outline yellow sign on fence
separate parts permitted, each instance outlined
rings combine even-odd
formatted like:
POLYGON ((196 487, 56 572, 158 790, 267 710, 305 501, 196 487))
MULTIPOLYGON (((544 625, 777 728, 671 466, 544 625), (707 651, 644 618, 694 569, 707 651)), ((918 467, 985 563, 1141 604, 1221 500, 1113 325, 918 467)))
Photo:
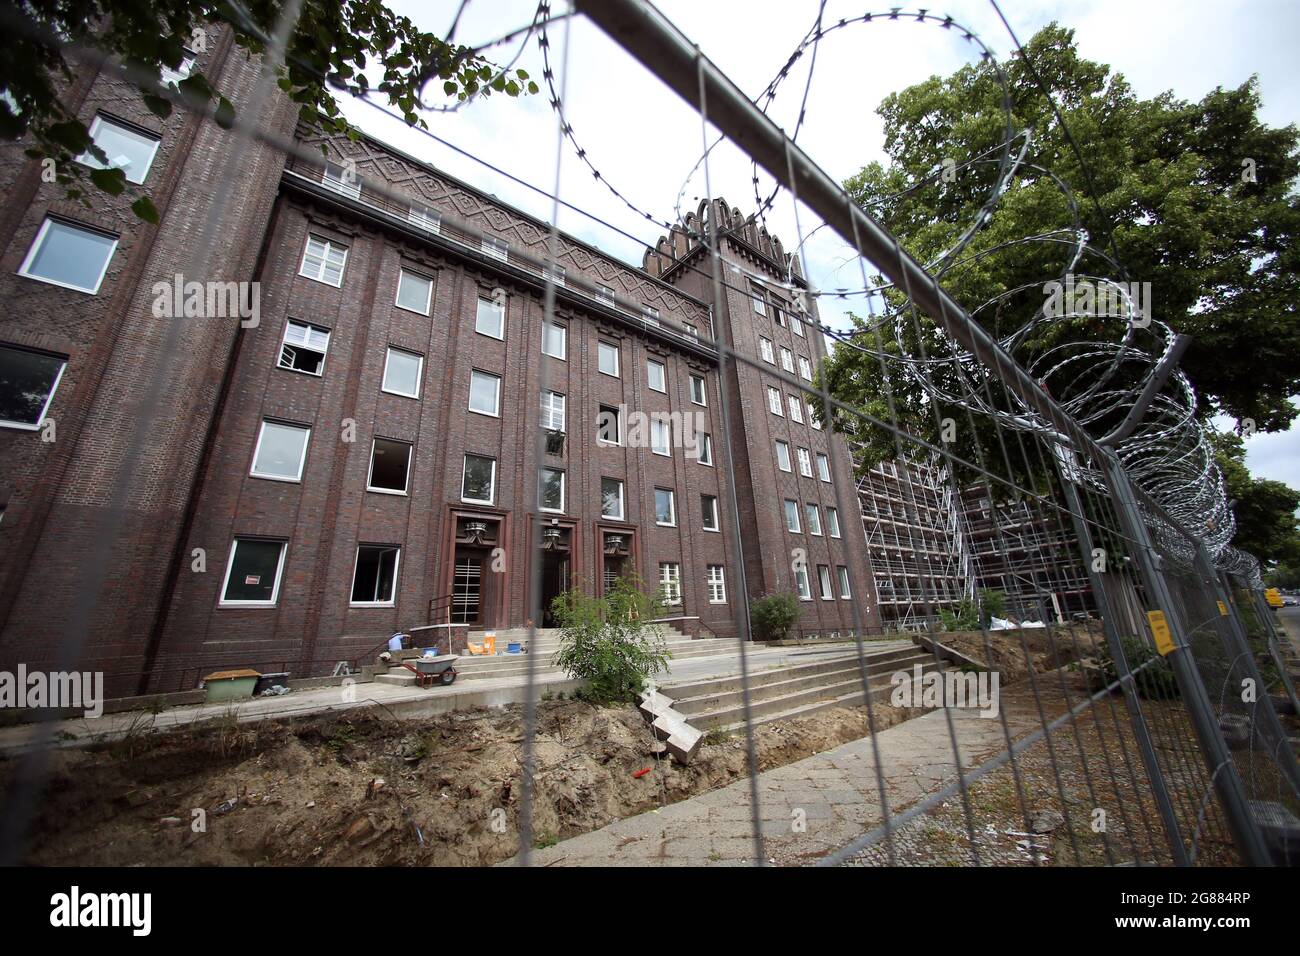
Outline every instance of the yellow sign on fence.
POLYGON ((1164 613, 1159 610, 1154 610, 1147 613, 1149 624, 1153 635, 1157 650, 1162 657, 1168 654, 1175 648, 1164 613))
POLYGON ((1217 602, 1221 615, 1222 616, 1227 617, 1229 613, 1228 609, 1225 603, 1221 600, 1217 602))

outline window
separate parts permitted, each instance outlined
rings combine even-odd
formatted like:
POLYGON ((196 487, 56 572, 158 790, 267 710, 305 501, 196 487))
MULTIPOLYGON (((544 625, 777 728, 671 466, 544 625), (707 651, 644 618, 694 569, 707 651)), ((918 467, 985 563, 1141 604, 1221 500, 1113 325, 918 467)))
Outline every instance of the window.
POLYGON ((846 566, 837 566, 837 572, 839 587, 839 596, 843 599, 851 599, 851 594, 849 573, 846 566))
POLYGON ((802 401, 795 396, 788 396, 788 402, 791 420, 801 424, 803 423, 803 408, 802 401))
POLYGON ((808 449, 799 446, 797 453, 800 473, 803 477, 812 477, 812 467, 808 449))
POLYGON ((698 459, 699 463, 709 466, 713 466, 713 453, 711 435, 708 433, 701 433, 698 449, 698 459))
POLYGON ((779 305, 773 304, 773 316, 774 320, 778 326, 783 328, 787 327, 787 322, 785 313, 779 305))
POLYGON ((236 538, 232 546, 232 552, 227 566, 221 601, 221 605, 274 605, 277 599, 283 566, 285 542, 246 538, 236 538))
POLYGON ((407 442, 383 438, 375 438, 373 443, 369 477, 367 483, 367 490, 391 494, 406 495, 412 445, 407 442))
POLYGON ((566 360, 567 352, 567 326, 546 322, 543 329, 543 353, 561 360, 566 360))
POLYGON ((361 190, 360 179, 356 173, 354 164, 340 164, 332 162, 326 162, 322 175, 322 183, 331 189, 349 197, 355 199, 359 198, 361 190))
POLYGON ((773 414, 783 417, 781 392, 777 389, 769 386, 767 389, 769 409, 773 414))
POLYGON ((38 430, 44 419, 67 364, 65 358, 0 344, 0 425, 27 430, 38 430))
POLYGON ((822 426, 817 416, 815 408, 812 402, 808 402, 807 407, 809 423, 814 430, 821 430, 822 426))
POLYGON ((808 381, 812 381, 812 369, 810 361, 806 357, 800 356, 798 357, 799 373, 801 377, 808 381))
POLYGON ((827 505, 826 510, 826 522, 828 535, 833 538, 841 538, 840 527, 838 517, 838 511, 836 507, 827 505))
POLYGON ((822 453, 817 453, 816 458, 818 475, 821 481, 829 483, 831 480, 828 456, 822 453))
POLYGON ((664 526, 676 526, 675 505, 675 492, 669 489, 655 488, 656 524, 664 526))
POLYGON ((563 512, 565 505, 565 473, 562 469, 542 468, 539 474, 538 507, 541 511, 563 512))
POLYGON ((615 290, 611 287, 598 283, 596 286, 596 298, 601 302, 612 307, 615 305, 615 290))
POLYGON ((787 442, 780 440, 775 441, 778 466, 781 471, 787 472, 791 472, 792 468, 790 452, 790 447, 787 442))
POLYGON ((650 389, 663 393, 667 392, 666 381, 666 369, 663 363, 652 359, 647 359, 647 369, 648 385, 650 389))
POLYGON ((751 285, 751 295, 753 306, 753 310, 757 315, 767 316, 766 301, 763 292, 757 285, 751 285))
POLYGON ((309 236, 300 270, 300 275, 337 287, 341 286, 347 252, 347 247, 313 236, 309 236))
POLYGON ((440 233, 442 217, 440 213, 429 206, 419 203, 411 203, 408 213, 408 222, 420 228, 433 233, 440 233))
POLYGON ((328 330, 290 319, 286 325, 277 367, 319 376, 323 373, 323 363, 328 349, 330 334, 328 330))
POLYGON ((651 418, 651 450, 653 454, 664 456, 670 456, 670 425, 668 420, 657 415, 651 418))
POLYGON ((804 504, 806 523, 810 535, 821 536, 822 532, 820 516, 820 511, 817 504, 804 504))
POLYGON ((661 314, 657 308, 647 306, 643 306, 643 312, 646 322, 655 326, 659 326, 661 314))
POLYGON ((400 548, 389 546, 361 545, 357 549, 351 598, 351 605, 372 606, 393 606, 400 548))
POLYGON ((794 569, 794 575, 797 593, 800 600, 812 600, 809 580, 806 565, 800 564, 794 569))
POLYGON ((396 306, 424 315, 428 315, 430 310, 432 287, 432 280, 424 276, 402 269, 400 272, 396 302, 396 306))
POLYGON ((689 323, 683 323, 683 329, 687 335, 693 338, 698 338, 698 327, 689 323))
POLYGON ((681 605, 682 601, 680 578, 680 565, 676 563, 660 563, 659 567, 660 573, 660 589, 664 604, 672 606, 681 605))
POLYGON ((175 69, 164 64, 160 66, 161 80, 162 85, 166 86, 172 83, 178 83, 189 76, 196 61, 196 55, 188 49, 184 49, 181 61, 175 69))
POLYGON ((160 140, 158 136, 140 131, 98 114, 92 122, 89 132, 94 144, 102 149, 107 156, 107 165, 103 164, 88 151, 77 158, 77 162, 96 168, 121 168, 127 181, 139 184, 144 182, 152 165, 160 140))
POLYGON ((702 521, 703 531, 720 531, 720 523, 717 497, 710 495, 701 495, 702 521))
POLYGON ((760 348, 762 359, 770 364, 775 364, 775 359, 773 343, 771 340, 764 337, 760 337, 760 348))
POLYGON ((541 402, 541 423, 542 427, 553 431, 564 432, 566 428, 566 398, 564 394, 552 391, 547 391, 542 393, 541 402))
POLYGON ((116 237, 57 219, 46 218, 19 270, 20 275, 67 288, 94 294, 98 292, 118 241, 116 237))
POLYGON ((494 504, 496 460, 489 457, 466 454, 464 458, 462 489, 462 501, 484 504, 494 504))
POLYGON ((597 427, 597 442, 601 444, 618 445, 622 443, 621 413, 619 407, 601 405, 598 412, 597 427))
POLYGON ((619 377, 619 349, 617 345, 601 341, 598 344, 598 367, 600 372, 615 377, 619 377))
POLYGON ((784 507, 787 530, 793 533, 801 532, 798 502, 790 499, 784 499, 784 507))
POLYGON ((832 585, 831 572, 829 566, 825 565, 818 565, 818 572, 820 591, 822 600, 834 600, 834 595, 832 585))
POLYGON ((805 337, 804 324, 805 319, 801 316, 795 316, 792 321, 792 329, 795 335, 801 337, 805 337))
MULTIPOLYGON (((497 339, 504 340, 505 313, 504 304, 486 297, 478 297, 475 324, 475 332, 497 339)), ((563 348, 559 357, 563 357, 563 348)))
POLYGON ((710 604, 726 604, 725 572, 723 565, 707 565, 707 586, 708 600, 710 604))
POLYGON ((481 240, 480 247, 481 251, 491 257, 503 261, 508 261, 508 244, 503 240, 494 237, 484 236, 481 240))
POLYGON ((689 378, 691 401, 698 405, 707 407, 707 396, 705 379, 701 376, 691 374, 689 378))
POLYGON ((296 482, 301 479, 311 428, 268 421, 263 421, 255 448, 250 474, 257 477, 296 482))
POLYGON ((610 478, 602 478, 601 485, 602 502, 601 507, 601 515, 606 518, 624 520, 624 484, 621 480, 610 478))
POLYGON ((564 287, 566 284, 566 268, 555 264, 543 264, 542 271, 543 278, 550 281, 557 287, 564 287))
POLYGON ((781 365, 784 370, 790 372, 794 372, 794 357, 792 352, 788 348, 780 347, 781 365))
POLYGON ((499 407, 501 379, 497 376, 480 370, 472 370, 471 377, 468 407, 470 411, 499 418, 499 407))
POLYGON ((387 352, 383 381, 381 387, 383 391, 411 398, 419 398, 422 379, 422 367, 423 359, 421 355, 390 346, 387 352))

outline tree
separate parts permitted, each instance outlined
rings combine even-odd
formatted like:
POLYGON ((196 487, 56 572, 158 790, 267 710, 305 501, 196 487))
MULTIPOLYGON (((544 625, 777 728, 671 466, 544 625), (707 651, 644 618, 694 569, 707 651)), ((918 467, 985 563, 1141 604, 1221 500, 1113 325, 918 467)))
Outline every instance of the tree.
MULTIPOLYGON (((1020 327, 1045 303, 1044 283, 1065 271, 1067 244, 1017 242, 1074 226, 1069 203, 1047 169, 1070 185, 1091 244, 1124 264, 1126 276, 1097 256, 1086 256, 1073 271, 1150 284, 1152 315, 1194 339, 1181 365, 1200 397, 1198 413, 1233 415, 1244 429, 1283 430, 1297 416, 1287 397, 1300 390, 1300 351, 1295 348, 1300 272, 1300 206, 1295 189, 1300 168, 1296 127, 1269 128, 1258 120, 1259 96, 1254 77, 1235 89, 1216 89, 1194 104, 1167 94, 1140 100, 1121 75, 1077 55, 1072 31, 1051 23, 1026 43, 1026 55, 1055 98, 1089 172, 1091 184, 1041 89, 1019 55, 1004 65, 1009 82, 1012 125, 1034 133, 1024 163, 991 218, 940 281, 989 331, 1001 339, 1020 327)), ((992 66, 982 62, 894 93, 880 104, 888 166, 872 162, 844 184, 854 199, 887 225, 919 262, 933 262, 966 231, 989 196, 1005 131, 1001 89, 992 66), (956 175, 935 175, 947 165, 956 175)), ((938 444, 941 418, 952 417, 959 425, 955 452, 969 458, 982 449, 995 462, 997 442, 971 433, 961 406, 932 401, 894 365, 889 378, 897 420, 905 429, 938 444)), ((825 380, 837 397, 890 421, 879 358, 837 345, 825 380)), ((1043 324, 1014 349, 1023 364, 1057 346, 1118 339, 1114 324, 1082 318, 1043 324)), ((924 315, 918 330, 899 335, 860 319, 859 344, 894 354, 950 355, 945 338, 924 315)), ((893 437, 882 429, 864 428, 858 434, 872 462, 895 454, 893 437)), ((942 384, 954 384, 950 372, 939 372, 942 384)))
MULTIPOLYGON (((63 105, 60 88, 86 67, 73 51, 76 47, 113 56, 128 69, 148 110, 166 119, 173 103, 152 88, 163 83, 162 68, 180 68, 188 44, 206 42, 202 29, 209 23, 229 24, 239 47, 251 55, 262 54, 286 4, 279 0, 159 0, 143 3, 128 0, 22 0, 2 21, 7 29, 5 56, 0 59, 0 138, 31 137, 26 153, 35 159, 53 159, 57 178, 71 198, 85 199, 83 176, 97 189, 117 196, 127 187, 122 169, 87 169, 73 160, 88 151, 105 166, 108 158, 91 140, 86 125, 63 105)), ((536 93, 539 89, 524 70, 499 69, 471 47, 450 43, 389 10, 381 0, 304 0, 289 40, 277 84, 299 107, 299 119, 325 132, 358 135, 341 114, 336 94, 361 95, 374 90, 400 111, 408 125, 426 127, 418 112, 424 92, 461 101, 475 95, 536 93)), ((234 123, 235 110, 223 92, 198 70, 164 87, 200 108, 215 103, 215 120, 226 128, 234 123)), ((157 219, 152 205, 144 194, 132 207, 143 219, 157 219)))
POLYGON ((1233 509, 1237 528, 1231 543, 1234 547, 1249 552, 1266 566, 1278 562, 1300 565, 1300 529, 1297 525, 1296 511, 1300 506, 1300 492, 1281 482, 1252 477, 1245 464, 1245 449, 1241 437, 1231 433, 1212 433, 1216 459, 1223 474, 1228 500, 1236 500, 1233 509))
POLYGON ((799 607, 794 595, 787 592, 768 595, 752 603, 750 611, 751 623, 755 639, 761 641, 780 641, 786 639, 799 618, 799 607))
POLYGON ((554 659, 555 666, 565 671, 573 678, 587 681, 586 698, 597 703, 614 703, 630 701, 645 688, 647 680, 655 674, 667 669, 668 653, 661 626, 647 623, 660 615, 662 607, 656 598, 643 592, 635 580, 620 575, 601 597, 590 596, 576 589, 567 590, 552 601, 552 612, 561 629, 560 645, 554 659))

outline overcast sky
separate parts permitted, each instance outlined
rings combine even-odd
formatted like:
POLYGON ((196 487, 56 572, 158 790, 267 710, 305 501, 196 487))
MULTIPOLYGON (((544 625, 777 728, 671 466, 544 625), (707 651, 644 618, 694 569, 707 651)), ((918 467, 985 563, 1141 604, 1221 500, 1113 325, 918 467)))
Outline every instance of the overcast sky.
MULTIPOLYGON (((1193 101, 1218 86, 1237 86, 1253 74, 1259 77, 1265 122, 1277 126, 1300 122, 1300 70, 1296 69, 1300 4, 1290 0, 1004 0, 1002 7, 1022 43, 1052 19, 1074 28, 1081 55, 1122 72, 1142 98, 1168 90, 1193 101)), ((679 209, 693 209, 707 190, 699 162, 704 137, 699 116, 590 23, 574 19, 566 61, 563 24, 552 27, 551 46, 557 81, 566 83, 566 116, 596 170, 640 210, 670 221, 679 209)), ((972 45, 938 26, 899 21, 850 26, 820 45, 800 146, 833 177, 842 181, 872 159, 882 159, 882 125, 874 111, 885 95, 933 75, 946 75, 978 55, 972 45)), ((818 12, 816 0, 659 0, 658 7, 751 97, 758 97, 806 33, 818 12)), ((427 114, 432 133, 551 193, 556 185, 557 121, 544 94, 514 100, 498 95, 453 114, 427 114)), ((557 215, 561 227, 639 266, 642 244, 654 241, 663 231, 628 209, 567 149, 559 154, 560 196, 617 228, 609 228, 564 209, 557 215)), ((556 216, 551 202, 361 104, 347 104, 348 117, 367 131, 547 221, 556 216)), ((473 0, 461 18, 455 40, 479 45, 529 23, 536 5, 527 0, 473 0)), ((1248 439, 1248 463, 1253 473, 1300 487, 1300 427, 1283 434, 1248 439)), ((861 286, 859 264, 827 229, 805 240, 813 283, 824 289, 861 286)), ((747 213, 755 207, 751 165, 726 143, 710 153, 710 189, 747 213)), ((1010 39, 987 0, 955 0, 946 6, 927 5, 967 26, 1002 58, 1013 50, 1010 39)), ((459 4, 456 0, 388 0, 390 6, 430 30, 444 35, 459 4)), ((770 114, 787 130, 793 129, 810 57, 805 57, 782 87, 770 114)), ((768 214, 769 225, 792 250, 799 237, 788 195, 768 214)), ((829 0, 825 22, 890 8, 829 0)), ((838 326, 851 303, 822 298, 822 320, 838 326)), ((543 64, 533 42, 517 62, 541 83, 543 64)), ((518 44, 494 51, 497 63, 509 60, 518 44)), ((804 210, 798 223, 807 231, 817 224, 804 210)))

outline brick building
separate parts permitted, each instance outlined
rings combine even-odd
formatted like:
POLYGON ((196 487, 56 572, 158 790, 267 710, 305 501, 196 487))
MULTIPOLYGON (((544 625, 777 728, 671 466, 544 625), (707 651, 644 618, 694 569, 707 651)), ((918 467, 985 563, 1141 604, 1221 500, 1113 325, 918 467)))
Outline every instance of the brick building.
MULTIPOLYGON (((829 633, 879 625, 845 446, 819 426, 805 392, 826 346, 797 309, 803 278, 778 241, 721 201, 712 208, 724 237, 726 295, 717 300, 706 250, 689 239, 711 213, 704 206, 632 267, 567 234, 557 238, 554 323, 545 323, 543 268, 550 226, 375 140, 322 139, 294 127, 294 109, 277 95, 259 122, 323 158, 307 164, 178 112, 165 122, 144 111, 130 87, 87 74, 67 94, 100 141, 149 191, 162 216, 156 227, 134 218, 125 195, 72 204, 11 144, 0 233, 0 507, 0 666, 50 667, 87 588, 87 564, 99 554, 109 562, 76 663, 108 673, 112 692, 179 688, 215 667, 285 665, 299 675, 324 673, 396 630, 444 618, 476 628, 523 626, 532 612, 534 567, 541 564, 541 606, 567 586, 599 594, 613 575, 631 571, 662 588, 688 631, 737 634, 742 572, 751 596, 790 590, 800 596, 802 630, 829 633), (159 317, 157 283, 199 281, 257 283, 256 316, 159 317), (191 258, 215 212, 208 270, 196 277, 191 258), (234 201, 221 194, 224 169, 239 164, 234 201), (721 389, 727 391, 734 462, 728 463, 721 389), (720 363, 713 336, 751 361, 720 363), (157 420, 138 414, 152 396, 161 398, 157 420), (112 495, 124 473, 130 476, 124 500, 112 495)), ((237 94, 251 89, 254 68, 215 30, 202 68, 237 94)))

